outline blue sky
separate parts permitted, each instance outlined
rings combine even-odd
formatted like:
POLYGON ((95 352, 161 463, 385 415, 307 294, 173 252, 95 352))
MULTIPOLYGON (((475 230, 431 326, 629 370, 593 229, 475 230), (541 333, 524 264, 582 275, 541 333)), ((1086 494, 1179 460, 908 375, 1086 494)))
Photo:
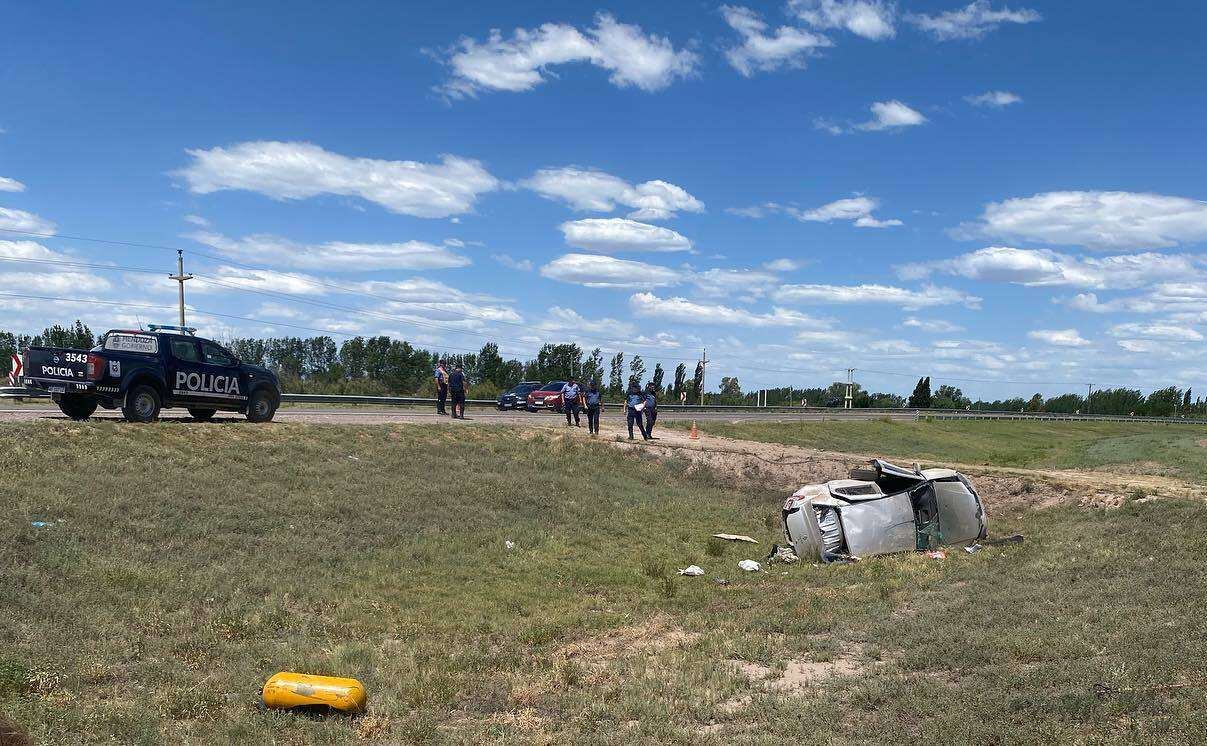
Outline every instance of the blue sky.
MULTIPOLYGON (((880 2, 873 0, 798 0, 774 4, 648 3, 465 3, 449 7, 399 3, 210 5, 206 6, 22 4, 7 9, 11 33, 0 52, 0 229, 0 292, 153 306, 173 303, 174 285, 160 275, 64 265, 71 261, 170 271, 171 251, 67 239, 78 236, 186 249, 192 320, 213 336, 307 333, 295 326, 404 337, 424 346, 475 349, 495 337, 505 353, 525 359, 543 342, 573 340, 674 365, 709 347, 711 377, 736 373, 745 387, 825 384, 850 366, 870 389, 907 391, 920 374, 957 383, 974 397, 1083 389, 1082 384, 1207 387, 1202 375, 1207 317, 1207 204, 1203 27, 1207 9, 1194 3, 880 2)), ((0 328, 30 330, 80 316, 97 328, 173 318, 171 311, 0 296, 0 328)))

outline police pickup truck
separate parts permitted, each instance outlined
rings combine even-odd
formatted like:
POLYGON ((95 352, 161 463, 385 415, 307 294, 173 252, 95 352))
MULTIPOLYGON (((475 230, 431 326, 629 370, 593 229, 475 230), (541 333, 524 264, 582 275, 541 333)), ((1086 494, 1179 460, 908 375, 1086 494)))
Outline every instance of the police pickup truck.
POLYGON ((120 408, 128 422, 148 422, 157 419, 161 408, 184 407, 194 419, 209 420, 218 410, 243 412, 251 422, 270 422, 281 400, 277 375, 265 368, 244 363, 217 343, 195 336, 192 328, 149 325, 149 330, 112 330, 104 334, 92 350, 32 347, 24 351, 24 385, 29 389, 48 392, 66 416, 79 420, 90 418, 98 406, 107 409, 120 408))

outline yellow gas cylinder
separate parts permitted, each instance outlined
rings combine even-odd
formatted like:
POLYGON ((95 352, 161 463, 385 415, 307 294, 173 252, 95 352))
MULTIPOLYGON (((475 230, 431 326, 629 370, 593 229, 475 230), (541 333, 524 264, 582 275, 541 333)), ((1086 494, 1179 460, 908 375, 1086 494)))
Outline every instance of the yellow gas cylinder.
POLYGON ((283 671, 275 674, 266 681, 262 694, 264 703, 268 708, 285 709, 301 706, 324 705, 346 712, 354 713, 363 711, 366 703, 366 693, 363 685, 357 679, 314 675, 283 671))

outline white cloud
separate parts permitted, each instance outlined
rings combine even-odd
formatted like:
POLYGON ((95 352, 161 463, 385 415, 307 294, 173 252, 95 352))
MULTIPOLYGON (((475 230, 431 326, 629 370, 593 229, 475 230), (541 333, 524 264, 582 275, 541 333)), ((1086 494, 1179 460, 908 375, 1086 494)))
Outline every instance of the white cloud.
POLYGON ((630 297, 629 303, 631 311, 637 316, 661 319, 692 324, 723 325, 740 325, 750 327, 823 327, 827 324, 823 321, 789 309, 773 308, 771 313, 762 314, 721 305, 698 303, 681 297, 661 298, 650 293, 637 293, 630 297))
POLYGON ((1003 108, 1012 104, 1021 102, 1022 98, 1012 92, 1002 91, 990 91, 982 94, 966 96, 965 100, 973 106, 995 108, 1003 108))
POLYGON ((21 210, 0 207, 0 229, 22 232, 49 234, 55 233, 56 229, 55 224, 32 213, 21 210))
POLYGON ((923 319, 911 317, 904 320, 901 325, 903 327, 917 330, 924 333, 947 334, 963 331, 963 327, 942 319, 923 319))
POLYGON ((630 337, 636 333, 636 328, 632 323, 611 318, 588 319, 573 309, 556 306, 549 308, 543 319, 537 324, 537 328, 545 331, 574 336, 586 334, 593 335, 612 336, 613 338, 630 337))
POLYGON ((690 281, 702 295, 713 297, 724 297, 739 293, 746 301, 762 296, 780 282, 780 278, 771 272, 743 269, 721 269, 715 268, 691 274, 690 281))
POLYGON ((0 256, 7 258, 34 259, 55 259, 60 260, 68 258, 34 241, 24 240, 8 240, 0 239, 0 256))
POLYGON ((622 205, 634 209, 627 217, 637 220, 655 220, 672 218, 679 211, 702 212, 705 206, 681 187, 661 180, 653 180, 634 185, 602 171, 569 167, 541 169, 521 184, 548 199, 563 202, 576 211, 610 212, 622 205))
POLYGON ((109 290, 112 286, 108 280, 90 272, 64 271, 60 272, 50 271, 24 272, 0 272, 0 287, 6 292, 28 293, 78 296, 82 293, 95 293, 109 290))
POLYGON ((234 239, 216 233, 198 232, 186 235, 190 239, 211 247, 223 254, 240 260, 310 269, 334 271, 359 271, 388 269, 421 270, 453 268, 468 266, 472 261, 446 247, 419 241, 367 244, 336 241, 313 245, 299 244, 278 236, 260 234, 234 239))
POLYGON ((320 295, 328 292, 312 277, 304 274, 280 272, 271 270, 243 269, 224 265, 218 267, 214 274, 198 274, 188 285, 189 292, 225 292, 238 289, 301 295, 320 295))
POLYGON ((305 199, 324 194, 355 196, 377 204, 392 212, 426 218, 442 218, 471 211, 479 194, 496 190, 501 184, 478 161, 450 155, 443 155, 440 163, 354 158, 327 151, 316 145, 300 142, 255 141, 240 143, 230 147, 187 150, 194 162, 174 174, 185 180, 191 193, 206 194, 222 190, 248 190, 279 200, 305 199))
POLYGON ((491 258, 505 268, 527 272, 533 270, 533 264, 531 260, 526 259, 518 260, 507 254, 492 254, 491 258))
POLYGON ((872 119, 866 122, 854 125, 856 129, 867 131, 876 131, 922 125, 928 121, 926 117, 919 112, 898 100, 871 103, 872 119))
POLYGON ((183 217, 184 221, 196 226, 204 228, 208 228, 211 224, 209 220, 201 216, 193 214, 188 214, 183 217))
POLYGON ((896 269, 903 279, 919 279, 937 271, 979 281, 1015 283, 1030 286, 1072 286, 1100 289, 1127 289, 1141 287, 1160 280, 1182 278, 1198 274, 1200 261, 1188 255, 1168 255, 1151 252, 1103 257, 1075 257, 1048 250, 1021 249, 1010 247, 989 247, 945 260, 904 265, 896 269))
POLYGON ((747 207, 729 207, 725 208, 725 212, 742 217, 756 219, 760 219, 768 216, 768 215, 783 210, 782 206, 774 202, 767 202, 760 205, 756 205, 747 207))
POLYGON ((688 50, 676 50, 668 39, 644 32, 640 27, 617 22, 610 14, 600 13, 595 17, 595 26, 582 32, 569 24, 547 23, 535 29, 517 28, 508 40, 497 28, 482 43, 465 36, 444 53, 453 76, 440 90, 454 97, 474 96, 481 91, 527 91, 547 81, 550 67, 571 63, 588 63, 610 71, 609 81, 619 87, 635 87, 648 92, 664 89, 675 80, 692 74, 698 61, 698 56, 688 50))
POLYGON ((899 306, 906 309, 913 309, 944 305, 961 304, 973 308, 978 307, 981 299, 954 289, 928 285, 919 290, 911 290, 898 287, 870 284, 849 286, 816 284, 783 285, 773 293, 773 298, 782 303, 827 304, 878 304, 899 306))
POLYGON ((1200 341, 1204 339, 1203 335, 1193 328, 1165 322, 1155 322, 1151 323, 1124 323, 1113 326, 1110 330, 1110 334, 1115 337, 1178 341, 1200 341))
POLYGON ((874 198, 860 196, 835 201, 811 210, 801 210, 789 207, 784 210, 800 221, 811 222, 852 221, 856 227, 879 228, 898 226, 903 224, 899 219, 879 220, 870 214, 879 207, 879 201, 874 198))
POLYGON ((558 281, 598 288, 651 288, 677 284, 685 279, 684 273, 660 266, 635 261, 618 259, 614 257, 571 253, 561 256, 542 267, 540 271, 542 276, 558 281))
POLYGON ((789 0, 788 9, 803 21, 817 28, 842 28, 861 37, 873 40, 881 40, 893 37, 895 33, 894 23, 895 13, 892 5, 878 0, 789 0))
POLYGON ((1031 9, 1012 10, 1006 7, 999 10, 993 10, 988 0, 975 0, 963 8, 944 12, 936 15, 908 14, 905 19, 941 41, 961 39, 977 39, 994 30, 1004 23, 1025 24, 1042 20, 1040 13, 1031 9))
POLYGON ((745 7, 724 5, 720 9, 728 25, 742 37, 741 43, 725 50, 726 57, 732 66, 744 76, 750 77, 757 71, 772 71, 781 67, 804 68, 808 57, 816 54, 817 50, 833 46, 832 42, 825 37, 805 30, 789 26, 781 26, 768 35, 768 26, 757 13, 745 7))
POLYGON ((1090 346, 1091 342, 1081 337, 1077 329, 1071 328, 1067 329, 1047 330, 1035 330, 1028 332, 1028 337, 1044 343, 1051 346, 1072 348, 1090 346))
POLYGON ((957 239, 984 236, 1011 238, 1047 243, 1084 246, 1091 249, 1166 248, 1207 239, 1207 202, 1186 198, 1149 193, 1086 191, 1058 191, 986 204, 979 221, 963 224, 952 232, 957 239))
POLYGON ((789 272, 801 269, 806 263, 801 261, 788 258, 779 258, 762 264, 765 269, 776 272, 789 272))
POLYGON ((567 244, 573 247, 606 253, 631 251, 640 252, 672 252, 689 251, 692 247, 691 241, 674 230, 623 218, 590 218, 562 223, 560 227, 567 244))
POLYGON ((25 185, 21 182, 11 178, 4 177, 0 177, 0 192, 12 192, 16 193, 25 191, 25 185))

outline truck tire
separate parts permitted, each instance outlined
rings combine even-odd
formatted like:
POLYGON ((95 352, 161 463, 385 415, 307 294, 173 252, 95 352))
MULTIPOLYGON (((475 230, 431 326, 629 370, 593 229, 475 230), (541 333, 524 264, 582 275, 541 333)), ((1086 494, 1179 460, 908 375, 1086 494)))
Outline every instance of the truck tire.
POLYGON ((98 405, 97 400, 89 397, 65 395, 59 399, 58 406, 65 415, 74 420, 86 420, 94 413, 98 405))
POLYGON ((252 392, 248 404, 247 417, 248 421, 257 423, 272 421, 277 407, 277 399, 268 388, 259 388, 252 392))
POLYGON ((217 410, 204 408, 189 408, 188 411, 191 417, 195 420, 204 422, 209 421, 213 418, 217 410))
POLYGON ((157 390, 151 386, 143 384, 134 386, 128 391, 122 409, 125 419, 130 422, 151 422, 157 419, 161 408, 161 398, 157 390))

